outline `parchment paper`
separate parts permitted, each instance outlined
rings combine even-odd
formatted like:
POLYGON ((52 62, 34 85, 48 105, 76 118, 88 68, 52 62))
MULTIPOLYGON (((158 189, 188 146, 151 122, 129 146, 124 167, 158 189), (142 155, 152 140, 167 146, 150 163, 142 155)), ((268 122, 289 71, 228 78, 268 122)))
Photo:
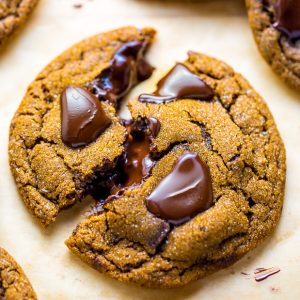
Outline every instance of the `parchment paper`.
POLYGON ((245 8, 242 0, 213 0, 190 2, 119 0, 42 0, 28 23, 0 54, 0 227, 0 245, 8 250, 22 266, 30 279, 40 299, 120 299, 124 300, 205 299, 300 299, 300 196, 300 95, 287 88, 271 70, 259 54, 251 34, 247 21, 245 8), (158 78, 176 62, 185 59, 187 50, 200 51, 224 60, 244 75, 267 102, 274 116, 286 146, 288 167, 285 203, 281 221, 274 235, 258 248, 232 267, 180 289, 170 290, 150 290, 120 283, 94 271, 70 253, 63 241, 69 236, 87 209, 89 203, 84 203, 62 214, 54 225, 46 230, 41 229, 26 210, 16 190, 8 165, 7 149, 8 133, 10 121, 22 98, 28 85, 45 65, 66 48, 92 34, 130 24, 138 26, 154 26, 158 31, 157 41, 149 53, 149 59, 157 68, 153 77, 133 90, 130 96, 135 96, 142 92, 151 92, 158 78), (253 272, 256 267, 275 267, 279 267, 281 272, 260 283, 254 281, 253 272), (83 4, 82 8, 74 9, 73 4, 83 4), (251 275, 241 275, 242 271, 251 275))

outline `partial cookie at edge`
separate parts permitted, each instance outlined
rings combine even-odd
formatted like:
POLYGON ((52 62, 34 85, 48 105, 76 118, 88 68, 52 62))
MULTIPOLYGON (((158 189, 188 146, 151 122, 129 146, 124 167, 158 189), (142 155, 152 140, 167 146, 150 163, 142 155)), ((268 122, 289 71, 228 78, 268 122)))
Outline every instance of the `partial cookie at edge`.
POLYGON ((283 80, 287 84, 291 87, 299 91, 300 91, 300 42, 299 40, 294 43, 290 43, 288 39, 279 31, 272 26, 272 13, 274 16, 274 10, 275 0, 269 0, 271 7, 273 10, 271 13, 264 9, 263 1, 257 0, 246 0, 248 12, 249 22, 252 29, 255 40, 262 55, 272 68, 283 80))
POLYGON ((12 1, 4 0, 0 6, 0 47, 4 45, 9 37, 25 22, 38 2, 40 0, 14 0, 12 1))
POLYGON ((0 248, 0 299, 9 300, 33 300, 38 299, 28 279, 19 265, 15 261, 4 249, 0 248))

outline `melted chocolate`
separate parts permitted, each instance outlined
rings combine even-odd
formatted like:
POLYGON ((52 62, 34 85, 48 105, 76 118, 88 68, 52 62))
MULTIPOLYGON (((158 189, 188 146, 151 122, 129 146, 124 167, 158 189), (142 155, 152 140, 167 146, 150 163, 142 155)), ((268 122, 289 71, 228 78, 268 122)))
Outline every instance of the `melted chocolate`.
POLYGON ((140 95, 139 100, 141 102, 158 104, 171 102, 180 99, 188 99, 207 100, 212 100, 215 94, 212 88, 207 84, 198 76, 191 72, 188 67, 181 63, 177 63, 169 72, 168 74, 159 81, 157 85, 157 90, 152 94, 154 95, 144 94, 140 95))
POLYGON ((145 49, 145 44, 142 42, 135 41, 133 42, 128 42, 118 49, 114 55, 109 67, 103 71, 91 82, 87 84, 88 89, 93 93, 101 100, 107 100, 115 105, 118 99, 122 98, 130 89, 134 85, 138 82, 148 79, 152 75, 154 68, 145 60, 143 56, 145 49))
POLYGON ((275 6, 275 10, 276 22, 274 23, 274 27, 281 32, 287 36, 289 40, 296 40, 300 38, 300 0, 278 0, 275 6))
POLYGON ((149 196, 146 200, 146 204, 149 211, 155 215, 173 224, 178 225, 184 223, 197 214, 206 210, 211 207, 213 203, 212 186, 210 174, 208 167, 199 157, 196 153, 186 152, 179 158, 170 174, 163 179, 149 196))
POLYGON ((62 129, 61 127, 62 141, 68 146, 74 148, 84 146, 94 141, 111 123, 111 121, 104 111, 100 102, 94 95, 81 87, 69 86, 63 92, 61 98, 61 121, 62 129))
POLYGON ((127 141, 126 150, 124 159, 120 167, 121 171, 120 182, 112 188, 111 193, 114 194, 124 187, 128 187, 134 184, 140 183, 144 177, 148 174, 151 169, 153 165, 153 161, 150 157, 150 140, 148 135, 142 130, 135 130, 130 122, 125 122, 124 125, 126 126, 128 134, 127 141))
POLYGON ((160 130, 161 126, 161 124, 158 119, 154 118, 155 117, 150 117, 148 120, 149 125, 148 125, 152 135, 154 138, 157 137, 158 134, 160 130))

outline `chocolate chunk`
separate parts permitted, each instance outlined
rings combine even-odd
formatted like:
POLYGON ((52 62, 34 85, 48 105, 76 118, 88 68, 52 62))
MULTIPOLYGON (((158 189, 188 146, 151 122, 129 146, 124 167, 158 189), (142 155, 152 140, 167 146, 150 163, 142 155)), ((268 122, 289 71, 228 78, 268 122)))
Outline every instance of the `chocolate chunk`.
POLYGON ((154 138, 157 137, 158 134, 160 130, 161 126, 161 125, 158 119, 154 118, 155 117, 150 117, 148 120, 149 124, 149 128, 151 132, 151 133, 154 138))
POLYGON ((145 49, 145 43, 134 41, 125 44, 117 50, 112 59, 109 68, 106 69, 91 82, 87 84, 87 88, 101 100, 107 100, 114 104, 128 92, 132 86, 139 82, 147 79, 152 75, 154 68, 147 62, 143 56, 145 49))
POLYGON ((258 282, 259 282, 266 279, 271 276, 281 271, 280 270, 280 269, 276 267, 271 267, 273 268, 267 268, 269 269, 263 268, 257 268, 254 272, 255 276, 255 280, 258 282))
POLYGON ((139 101, 149 103, 153 103, 158 104, 171 102, 180 99, 190 99, 205 100, 207 101, 212 99, 215 94, 212 88, 207 84, 198 76, 191 72, 184 64, 178 63, 169 71, 169 73, 159 81, 157 85, 157 90, 152 94, 154 95, 144 94, 140 95, 139 101))
POLYGON ((75 148, 87 145, 96 139, 111 123, 111 121, 104 111, 100 102, 95 96, 83 88, 74 86, 68 86, 63 92, 61 98, 61 117, 62 127, 61 132, 63 141, 67 146, 75 148))
POLYGON ((208 167, 199 157, 196 153, 186 152, 177 161, 171 173, 164 178, 146 200, 146 205, 149 211, 155 215, 173 224, 179 225, 187 221, 195 215, 208 209, 213 203, 212 186, 210 174, 208 167))
POLYGON ((287 36, 291 40, 296 40, 300 38, 300 0, 278 0, 275 6, 276 21, 274 25, 275 28, 287 36))

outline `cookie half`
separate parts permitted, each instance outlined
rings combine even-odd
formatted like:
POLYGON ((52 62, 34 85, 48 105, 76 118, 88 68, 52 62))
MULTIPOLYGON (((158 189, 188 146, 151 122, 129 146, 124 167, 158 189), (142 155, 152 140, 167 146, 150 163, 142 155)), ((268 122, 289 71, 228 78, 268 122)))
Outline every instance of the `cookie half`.
POLYGON ((70 250, 95 269, 123 282, 130 282, 149 287, 168 288, 178 287, 208 275, 232 264, 263 241, 274 229, 280 217, 283 202, 285 179, 285 149, 272 116, 266 104, 243 77, 223 62, 202 54, 190 52, 187 61, 176 65, 158 84, 157 90, 152 95, 142 95, 128 105, 133 119, 127 126, 129 136, 125 150, 125 159, 116 169, 119 179, 112 188, 108 184, 111 195, 104 201, 99 201, 87 219, 80 223, 66 243, 70 250))
POLYGON ((38 2, 38 0, 4 0, 0 2, 0 47, 4 44, 9 36, 26 21, 32 11, 38 2))
POLYGON ((7 300, 32 300, 37 299, 36 295, 28 279, 19 265, 15 261, 4 249, 0 248, 0 299, 7 300))
POLYGON ((250 25, 252 29, 256 42, 261 53, 265 59, 271 66, 274 71, 290 86, 300 91, 300 5, 299 1, 271 0, 246 0, 250 25))
POLYGON ((116 114, 117 103, 130 89, 133 85, 149 77, 154 69, 145 61, 144 56, 154 37, 155 33, 153 29, 139 29, 132 27, 127 27, 91 37, 72 47, 57 58, 44 69, 30 86, 11 123, 9 143, 10 166, 22 198, 30 211, 42 225, 46 226, 55 220, 60 211, 73 205, 91 192, 102 177, 106 180, 110 176, 108 171, 113 170, 123 152, 127 133, 116 114), (68 102, 69 97, 78 111, 69 112, 71 116, 68 120, 68 110, 73 104, 68 102), (80 142, 73 139, 76 131, 80 132, 80 142), (86 94, 80 94, 82 89, 86 90, 86 94), (87 116, 89 120, 78 120, 87 116), (86 130, 81 130, 80 126, 86 126, 86 130), (92 140, 88 135, 92 129, 92 140), (101 109, 101 113, 96 113, 96 109, 101 109), (64 105, 63 112, 60 105, 64 105), (70 130, 66 129, 69 125, 70 130))

